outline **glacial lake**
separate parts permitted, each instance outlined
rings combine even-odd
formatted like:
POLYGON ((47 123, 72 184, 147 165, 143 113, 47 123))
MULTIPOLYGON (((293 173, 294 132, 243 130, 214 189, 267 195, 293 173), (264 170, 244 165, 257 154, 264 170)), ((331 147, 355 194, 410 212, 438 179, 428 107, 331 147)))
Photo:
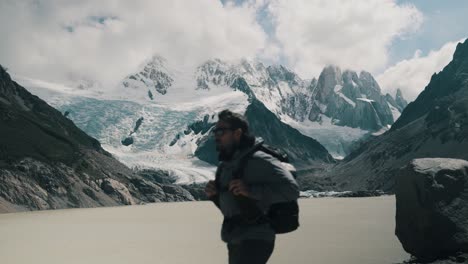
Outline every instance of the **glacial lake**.
MULTIPOLYGON (((126 264, 130 263, 147 264, 227 263, 227 248, 220 238, 222 215, 212 202, 194 202, 160 203, 134 206, 82 209, 72 209, 0 214, 0 263, 11 264, 70 264, 74 263, 87 264, 126 264)), ((395 195, 369 198, 319 198, 299 199, 301 227, 295 232, 277 236, 274 252, 268 263, 282 264, 286 263, 365 264, 400 263, 409 258, 394 233, 395 227, 395 195)))

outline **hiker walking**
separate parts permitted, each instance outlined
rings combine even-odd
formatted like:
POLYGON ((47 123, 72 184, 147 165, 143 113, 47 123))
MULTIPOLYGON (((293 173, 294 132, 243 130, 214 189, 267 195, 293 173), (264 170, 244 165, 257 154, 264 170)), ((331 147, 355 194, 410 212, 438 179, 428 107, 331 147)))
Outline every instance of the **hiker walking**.
POLYGON ((205 188, 205 192, 208 198, 213 201, 223 214, 224 218, 221 230, 221 240, 227 243, 229 264, 265 264, 270 257, 274 249, 276 234, 289 232, 295 230, 299 225, 297 200, 299 196, 299 190, 298 185, 292 173, 285 167, 286 163, 281 161, 281 155, 269 148, 260 140, 249 134, 249 128, 246 119, 241 115, 228 110, 224 110, 218 114, 219 119, 212 131, 215 138, 219 161, 215 180, 208 182, 205 188))

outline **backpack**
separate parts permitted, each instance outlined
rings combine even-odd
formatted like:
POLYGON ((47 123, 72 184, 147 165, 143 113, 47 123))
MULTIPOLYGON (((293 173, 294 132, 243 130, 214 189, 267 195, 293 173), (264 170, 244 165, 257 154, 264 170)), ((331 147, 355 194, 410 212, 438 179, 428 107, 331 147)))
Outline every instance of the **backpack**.
MULTIPOLYGON (((297 199, 290 201, 275 203, 271 204, 267 214, 265 216, 250 199, 250 204, 246 203, 244 198, 242 209, 244 207, 243 213, 251 216, 248 217, 252 218, 252 215, 257 215, 257 219, 266 218, 270 225, 277 234, 289 233, 295 230, 299 227, 299 208, 297 199)), ((238 174, 238 178, 242 178, 247 160, 251 155, 257 151, 262 151, 276 158, 283 163, 289 163, 288 155, 284 152, 276 148, 261 143, 260 145, 243 158, 240 163, 238 174)), ((297 177, 296 173, 292 171, 293 178, 297 177)))

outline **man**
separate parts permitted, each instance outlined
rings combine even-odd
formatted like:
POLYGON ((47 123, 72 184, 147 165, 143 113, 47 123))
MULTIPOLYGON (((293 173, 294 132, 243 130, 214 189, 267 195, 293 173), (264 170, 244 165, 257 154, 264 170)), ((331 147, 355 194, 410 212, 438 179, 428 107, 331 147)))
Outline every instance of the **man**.
POLYGON ((219 120, 212 131, 214 135, 220 162, 216 172, 216 181, 209 181, 205 188, 205 192, 208 198, 214 201, 224 215, 224 219, 221 230, 221 239, 227 244, 229 259, 229 264, 255 264, 266 263, 273 252, 276 234, 264 216, 252 222, 245 222, 245 203, 252 205, 264 215, 268 212, 269 207, 273 203, 295 200, 299 197, 299 190, 298 185, 291 173, 282 164, 278 159, 262 151, 252 151, 259 143, 249 132, 248 123, 242 115, 224 109, 218 116, 219 120), (240 169, 244 170, 242 178, 236 178, 236 173, 239 173, 240 169), (245 163, 241 162, 243 157, 248 157, 245 163))

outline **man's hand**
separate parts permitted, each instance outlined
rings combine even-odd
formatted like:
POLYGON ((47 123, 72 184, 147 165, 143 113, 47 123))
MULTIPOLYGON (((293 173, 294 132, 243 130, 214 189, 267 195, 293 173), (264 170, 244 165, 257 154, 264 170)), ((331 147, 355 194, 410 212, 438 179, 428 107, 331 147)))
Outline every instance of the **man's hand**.
POLYGON ((235 195, 242 195, 248 197, 249 197, 249 193, 247 185, 240 179, 236 179, 229 182, 229 191, 230 191, 235 195))
POLYGON ((217 189, 214 181, 212 180, 210 180, 205 187, 205 193, 208 199, 212 198, 213 196, 217 194, 217 189))

